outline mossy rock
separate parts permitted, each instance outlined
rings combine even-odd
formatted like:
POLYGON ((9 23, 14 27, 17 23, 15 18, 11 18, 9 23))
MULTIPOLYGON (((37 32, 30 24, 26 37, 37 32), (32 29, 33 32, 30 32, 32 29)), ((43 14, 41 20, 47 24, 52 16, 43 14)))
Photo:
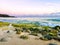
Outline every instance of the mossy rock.
POLYGON ((1 37, 0 42, 6 42, 9 41, 5 38, 2 38, 1 37))
POLYGON ((22 39, 28 39, 30 37, 23 35, 19 37, 22 39))
POLYGON ((38 38, 45 41, 48 41, 48 39, 43 37, 38 38))
POLYGON ((16 34, 21 34, 23 32, 19 31, 16 31, 16 34))
POLYGON ((38 34, 33 32, 29 35, 39 36, 38 35, 38 34))
POLYGON ((52 43, 47 44, 50 45, 56 45, 58 44, 52 43))

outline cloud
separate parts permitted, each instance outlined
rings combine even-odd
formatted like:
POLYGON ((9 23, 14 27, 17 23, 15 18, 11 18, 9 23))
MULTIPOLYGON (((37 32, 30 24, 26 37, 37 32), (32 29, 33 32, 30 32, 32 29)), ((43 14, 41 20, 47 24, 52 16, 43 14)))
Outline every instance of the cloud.
POLYGON ((52 0, 50 2, 46 0, 47 1, 41 0, 0 0, 0 12, 4 13, 13 14, 36 14, 49 13, 56 12, 60 11, 60 5, 59 7, 60 3, 53 2, 52 0))

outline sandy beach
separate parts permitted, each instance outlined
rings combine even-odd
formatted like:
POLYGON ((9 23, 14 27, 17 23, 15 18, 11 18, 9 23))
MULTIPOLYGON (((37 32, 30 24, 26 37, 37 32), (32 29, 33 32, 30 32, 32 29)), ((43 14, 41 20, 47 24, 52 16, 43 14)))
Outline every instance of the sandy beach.
POLYGON ((35 40, 34 37, 32 37, 26 40, 19 38, 20 35, 18 35, 14 34, 11 38, 11 39, 6 42, 0 42, 0 45, 48 45, 50 43, 55 43, 59 45, 60 45, 60 42, 59 42, 55 40, 46 41, 42 40, 38 39, 40 40, 35 40))
MULTIPOLYGON (((26 40, 14 38, 13 39, 7 42, 0 42, 0 45, 48 45, 51 41, 47 41, 37 40, 32 39, 30 40, 26 40)), ((53 44, 55 42, 59 45, 60 45, 60 43, 56 41, 52 41, 52 42, 53 44)))

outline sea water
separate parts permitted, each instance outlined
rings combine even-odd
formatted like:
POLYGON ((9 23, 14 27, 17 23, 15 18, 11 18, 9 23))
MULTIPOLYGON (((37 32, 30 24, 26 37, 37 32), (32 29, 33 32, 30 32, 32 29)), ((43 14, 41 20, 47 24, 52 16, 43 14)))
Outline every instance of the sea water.
POLYGON ((60 17, 18 17, 14 18, 1 18, 0 21, 4 22, 15 23, 29 23, 33 22, 31 23, 35 22, 39 22, 41 24, 39 25, 48 26, 53 26, 51 27, 56 26, 58 26, 56 25, 60 26, 60 17))

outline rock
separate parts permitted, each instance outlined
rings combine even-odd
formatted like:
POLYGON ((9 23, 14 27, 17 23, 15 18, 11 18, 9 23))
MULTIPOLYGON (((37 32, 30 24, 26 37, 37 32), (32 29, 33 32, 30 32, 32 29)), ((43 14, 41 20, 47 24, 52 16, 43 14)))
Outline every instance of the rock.
POLYGON ((2 38, 1 37, 0 42, 6 42, 10 40, 11 38, 8 37, 4 38, 6 37, 2 38))

